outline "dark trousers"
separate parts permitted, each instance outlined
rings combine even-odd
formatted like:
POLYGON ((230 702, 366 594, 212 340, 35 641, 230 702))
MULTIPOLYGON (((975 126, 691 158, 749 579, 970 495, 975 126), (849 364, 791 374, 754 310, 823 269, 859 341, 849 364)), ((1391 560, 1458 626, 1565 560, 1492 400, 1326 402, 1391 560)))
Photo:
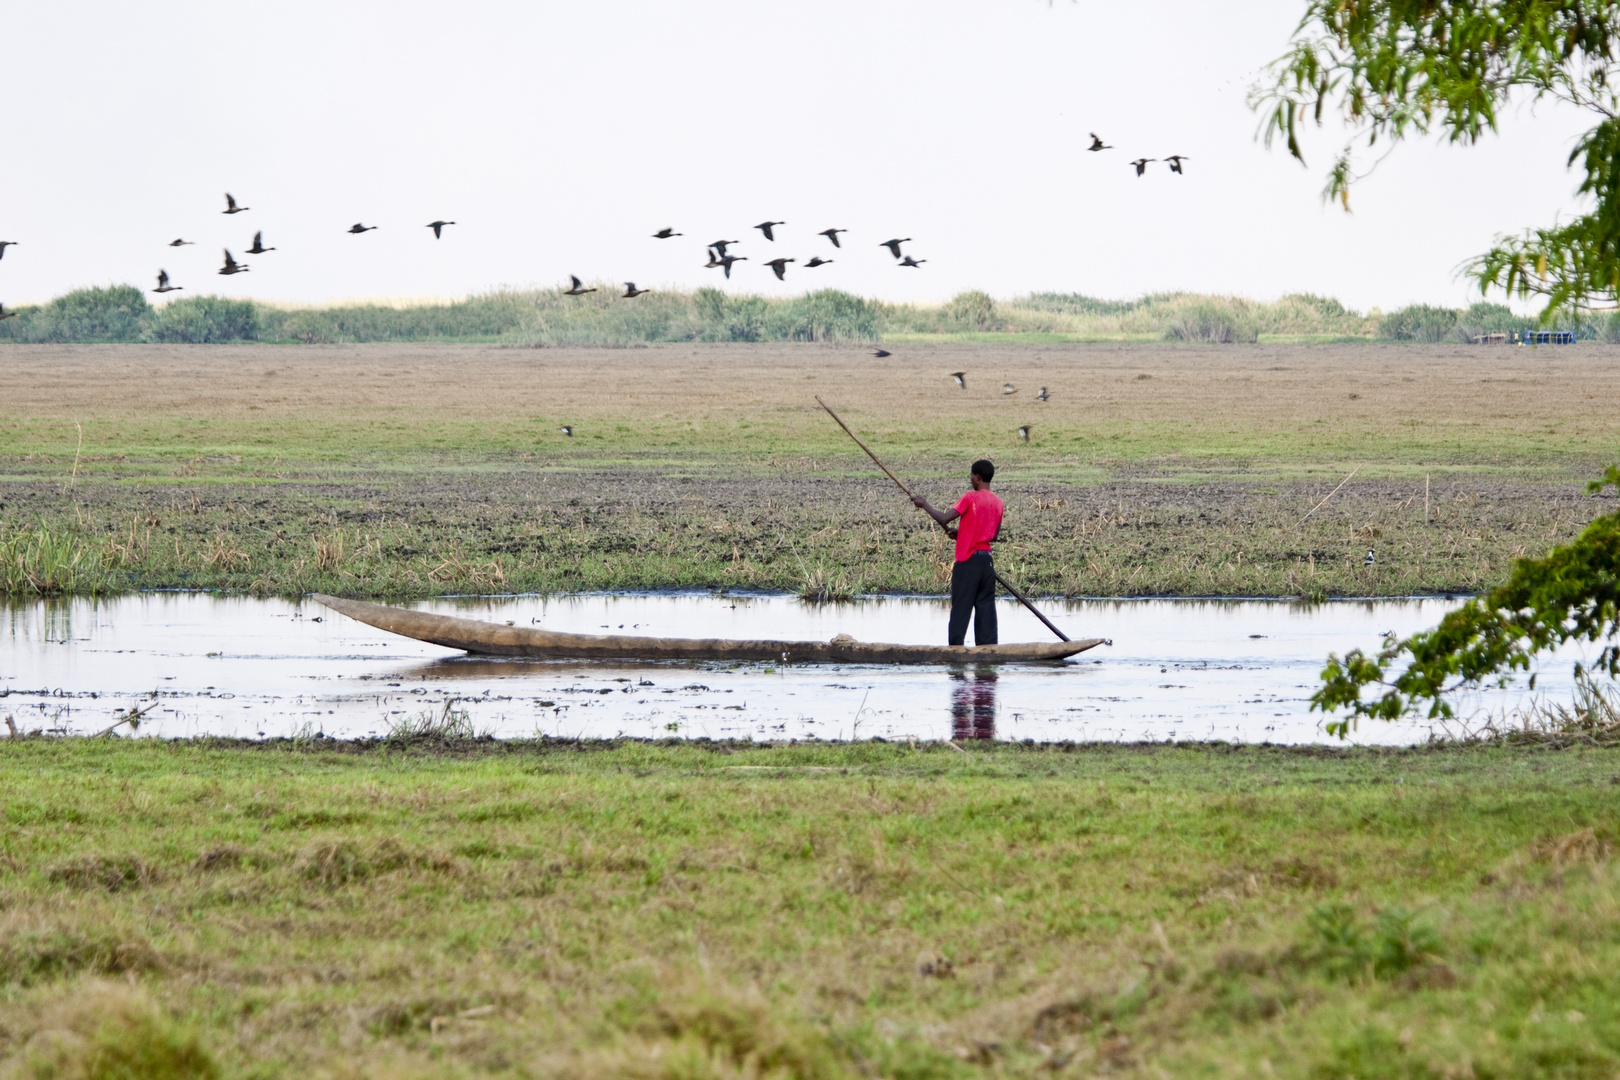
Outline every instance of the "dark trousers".
POLYGON ((998 629, 995 605, 995 580, 991 555, 987 552, 976 552, 966 560, 956 562, 952 574, 951 597, 952 602, 948 643, 952 645, 964 645, 970 615, 973 619, 976 645, 998 644, 998 629))

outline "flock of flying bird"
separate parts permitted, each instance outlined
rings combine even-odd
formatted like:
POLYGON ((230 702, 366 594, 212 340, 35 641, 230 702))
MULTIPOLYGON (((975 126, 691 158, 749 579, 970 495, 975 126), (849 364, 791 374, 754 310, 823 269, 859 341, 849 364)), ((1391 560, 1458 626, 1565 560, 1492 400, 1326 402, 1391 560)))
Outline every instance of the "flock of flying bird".
MULTIPOLYGON (((729 254, 728 248, 742 241, 722 239, 706 245, 708 257, 705 268, 721 268, 728 281, 735 263, 748 260, 748 256, 729 254)), ((900 268, 920 268, 926 261, 902 252, 902 245, 913 241, 908 237, 888 239, 877 245, 888 249, 900 268)), ((1182 161, 1191 160, 1186 155, 1174 154, 1162 159, 1141 157, 1129 163, 1140 177, 1144 175, 1148 163, 1164 160, 1174 174, 1183 175, 1182 161)), ((251 267, 237 260, 227 247, 218 274, 228 276, 250 271, 251 267)), ((799 262, 795 257, 777 257, 763 262, 779 280, 785 280, 787 265, 799 262)), ((166 269, 160 269, 153 292, 162 294, 182 290, 183 286, 173 285, 166 269)), ((263 231, 256 231, 246 254, 258 256, 278 249, 263 245, 263 231)), ((578 276, 570 275, 571 286, 563 294, 576 296, 598 291, 596 287, 586 287, 578 276)), ((767 220, 756 225, 766 241, 776 242, 774 230, 787 222, 767 220)), ((815 235, 825 236, 834 248, 843 249, 839 236, 849 230, 834 227, 822 230, 815 235)), ((225 193, 226 207, 221 213, 232 216, 252 208, 238 205, 233 195, 225 193)), ((1097 152, 1115 149, 1093 131, 1088 151, 1097 152)), ((633 299, 652 290, 638 288, 633 281, 627 281, 621 298, 633 299)), ((458 223, 441 219, 428 223, 436 239, 440 239, 444 228, 458 223)), ((835 262, 815 254, 801 265, 807 268, 815 268, 835 262)), ((651 235, 656 239, 665 240, 685 235, 666 227, 651 235)), ((379 228, 358 222, 345 231, 350 234, 359 235, 379 228)), ((177 238, 167 245, 176 248, 193 245, 194 241, 177 238)), ((0 240, 0 259, 4 258, 5 248, 18 245, 13 241, 0 240)), ((13 317, 16 312, 6 312, 0 303, 0 319, 13 317)), ((1027 428, 1019 431, 1027 441, 1027 428)), ((1046 400, 1044 387, 1040 400, 1046 400)), ((959 374, 958 385, 963 385, 959 374)))
MULTIPOLYGON (((708 269, 721 268, 728 281, 735 263, 748 260, 748 256, 732 255, 727 249, 744 241, 734 239, 722 239, 706 244, 708 260, 703 266, 708 269)), ((916 258, 901 251, 901 245, 912 242, 912 238, 892 238, 877 245, 889 249, 900 268, 919 268, 929 260, 916 258)), ((799 261, 793 257, 778 257, 761 262, 772 270, 778 280, 784 280, 788 265, 799 261)), ((776 242, 775 229, 788 223, 781 221, 766 220, 752 227, 760 231, 766 241, 776 242)), ((581 295, 597 291, 596 287, 586 287, 578 276, 570 275, 571 286, 563 295, 581 295)), ((850 230, 830 227, 815 234, 826 237, 834 248, 845 250, 838 236, 850 230)), ((654 239, 666 240, 685 235, 669 226, 651 234, 654 239)), ((814 255, 802 264, 805 268, 817 268, 837 261, 814 255)), ((651 290, 637 288, 633 281, 626 281, 626 291, 621 298, 632 299, 651 290)))
MULTIPOLYGON (((1186 155, 1174 154, 1162 159, 1141 157, 1128 163, 1133 167, 1138 178, 1144 176, 1147 164, 1161 160, 1167 163, 1172 173, 1179 175, 1184 175, 1181 162, 1191 159, 1186 155)), ((1096 133, 1090 133, 1092 143, 1086 148, 1090 152, 1098 152, 1113 149, 1112 145, 1104 143, 1096 133)))

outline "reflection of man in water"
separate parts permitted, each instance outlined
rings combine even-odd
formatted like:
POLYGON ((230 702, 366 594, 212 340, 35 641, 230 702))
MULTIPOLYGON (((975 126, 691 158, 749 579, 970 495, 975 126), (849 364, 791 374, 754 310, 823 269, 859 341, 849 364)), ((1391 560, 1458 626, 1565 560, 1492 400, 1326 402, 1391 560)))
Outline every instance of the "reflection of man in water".
POLYGON ((971 464, 970 488, 949 512, 934 509, 923 497, 913 495, 913 503, 949 529, 951 522, 961 520, 954 533, 956 540, 956 562, 953 570, 951 592, 952 601, 948 641, 950 645, 964 645, 969 617, 973 620, 976 646, 998 644, 998 630, 995 606, 995 582, 991 545, 999 535, 1004 509, 1002 501, 989 490, 995 468, 990 461, 981 459, 971 464))
POLYGON ((990 740, 995 738, 996 684, 997 675, 994 668, 984 667, 972 673, 956 670, 949 674, 953 682, 951 710, 953 725, 953 738, 990 740))

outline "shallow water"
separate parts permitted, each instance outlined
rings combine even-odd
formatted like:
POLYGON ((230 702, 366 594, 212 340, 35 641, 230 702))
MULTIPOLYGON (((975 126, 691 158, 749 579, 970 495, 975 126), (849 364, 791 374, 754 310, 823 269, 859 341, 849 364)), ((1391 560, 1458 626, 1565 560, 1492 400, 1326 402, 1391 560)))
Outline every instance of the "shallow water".
MULTIPOLYGON (((141 594, 111 599, 0 605, 0 717, 12 714, 19 729, 88 733, 102 730, 130 705, 159 696, 138 730, 141 736, 381 735, 401 721, 450 708, 467 711, 475 728, 500 736, 680 736, 753 739, 964 738, 1111 740, 1215 739, 1289 743, 1330 741, 1307 702, 1328 652, 1377 647, 1384 631, 1407 633, 1433 625, 1456 601, 1344 601, 1312 606, 1270 601, 1138 600, 1045 601, 1041 607, 1072 637, 1108 637, 1114 641, 1060 664, 973 668, 600 661, 535 661, 477 658, 374 630, 314 604, 201 594, 141 594)), ((422 603, 425 610, 566 631, 701 637, 827 639, 842 631, 869 642, 942 643, 948 603, 939 599, 882 599, 818 606, 783 596, 717 596, 705 593, 458 599, 422 603)), ((1429 722, 1363 724, 1355 743, 1408 743, 1429 737, 1429 722)), ((1046 640, 1051 634, 1010 599, 1000 612, 1003 641, 1046 640)), ((1501 711, 1525 700, 1518 689, 1472 696, 1463 707, 1501 711)), ((1538 685, 1547 696, 1568 698, 1569 664, 1551 664, 1538 685)))

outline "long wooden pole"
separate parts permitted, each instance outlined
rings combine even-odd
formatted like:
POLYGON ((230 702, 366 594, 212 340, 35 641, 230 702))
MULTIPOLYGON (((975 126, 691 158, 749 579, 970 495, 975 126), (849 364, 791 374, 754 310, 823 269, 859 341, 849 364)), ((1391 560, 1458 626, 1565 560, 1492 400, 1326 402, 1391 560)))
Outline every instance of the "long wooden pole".
MULTIPOLYGON (((816 400, 851 438, 896 485, 909 497, 916 498, 912 492, 842 420, 820 397, 816 396, 816 400)), ((1062 641, 1071 640, 1042 613, 1020 592, 1007 581, 994 567, 992 571, 998 583, 1012 595, 1062 641)), ((942 524, 940 528, 948 528, 942 524)))

